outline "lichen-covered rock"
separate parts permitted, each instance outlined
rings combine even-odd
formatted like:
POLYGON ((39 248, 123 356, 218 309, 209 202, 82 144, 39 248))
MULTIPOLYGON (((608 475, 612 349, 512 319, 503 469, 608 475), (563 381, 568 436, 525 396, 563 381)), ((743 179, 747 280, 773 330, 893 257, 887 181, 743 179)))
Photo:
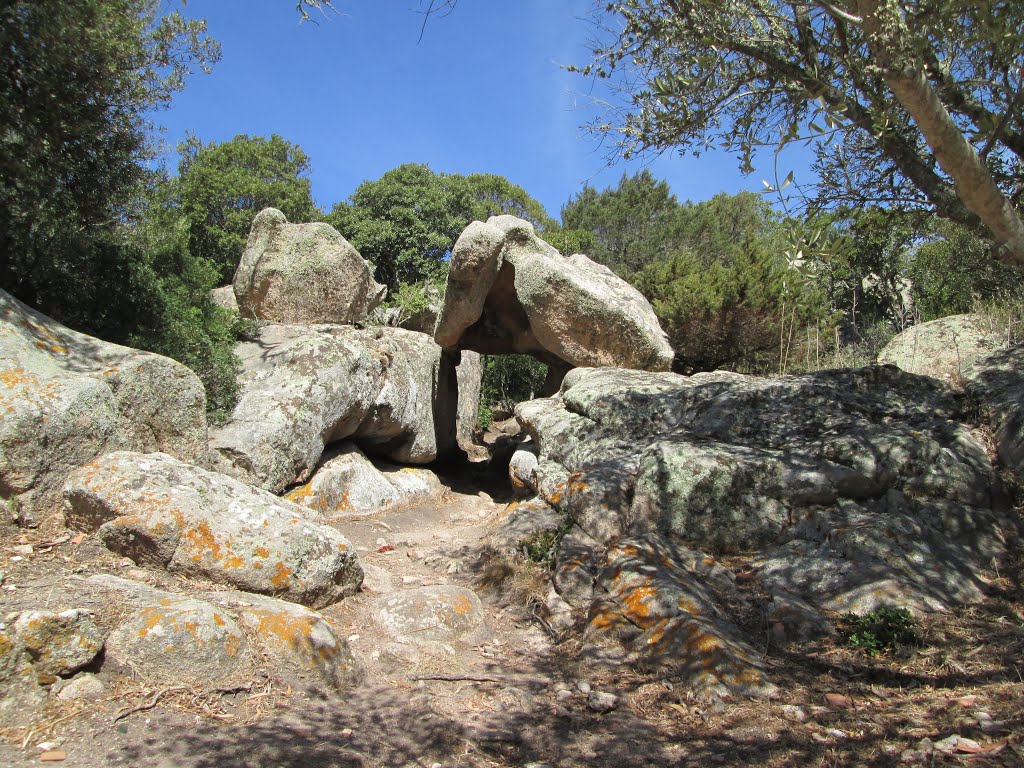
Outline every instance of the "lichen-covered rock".
POLYGON ((987 355, 1005 345, 1005 334, 976 315, 965 314, 949 316, 912 326, 894 337, 878 354, 879 364, 893 364, 908 372, 932 376, 948 382, 959 383, 963 374, 979 356, 987 355))
MULTIPOLYGON (((576 524, 562 540, 553 579, 560 596, 579 609, 615 590, 617 558, 609 547, 626 539, 650 536, 713 555, 731 553, 743 556, 770 593, 789 595, 819 612, 867 611, 884 604, 902 605, 922 612, 983 599, 989 567, 1006 554, 1006 539, 1020 534, 964 397, 937 380, 886 366, 767 379, 720 372, 691 376, 610 369, 578 369, 568 374, 557 397, 519 404, 516 414, 541 449, 535 475, 539 495, 576 524)), ((630 635, 631 648, 654 650, 660 640, 638 645, 630 635)), ((722 644, 736 633, 719 626, 722 644)), ((815 625, 807 616, 802 631, 815 625)), ((701 612, 714 624, 714 613, 701 612)))
POLYGON ((205 601, 145 588, 140 585, 122 584, 112 577, 97 581, 89 580, 99 587, 113 589, 130 598, 130 607, 108 637, 105 646, 105 663, 149 685, 189 685, 205 688, 241 686, 251 679, 253 670, 248 638, 238 622, 227 612, 205 601))
POLYGON ((199 577, 245 590, 314 606, 327 606, 357 591, 363 575, 353 546, 336 530, 316 522, 318 516, 312 511, 225 476, 186 464, 166 455, 119 452, 106 455, 72 473, 65 488, 67 525, 77 530, 94 531, 107 547, 140 563, 157 566, 186 577, 199 577))
POLYGON ((456 439, 459 447, 468 454, 475 453, 474 433, 478 425, 483 373, 483 357, 478 353, 463 349, 456 371, 458 393, 456 439))
POLYGON ((513 502, 506 507, 506 513, 497 529, 492 532, 488 538, 488 545, 504 553, 521 552, 527 543, 540 537, 549 537, 553 543, 565 522, 565 517, 542 500, 536 498, 521 502, 513 502))
POLYGON ((519 491, 536 492, 538 488, 536 475, 539 464, 536 453, 532 450, 520 449, 513 453, 509 463, 509 479, 513 489, 519 491))
POLYGON ((429 470, 416 467, 376 466, 356 446, 348 445, 331 452, 329 456, 319 467, 310 481, 286 494, 286 499, 317 511, 330 518, 366 516, 402 504, 429 498, 440 493, 443 487, 437 476, 429 470))
POLYGON ((19 614, 13 624, 13 631, 28 652, 37 675, 45 677, 66 676, 90 664, 103 648, 105 633, 93 620, 89 611, 76 609, 58 612, 44 611, 26 611, 19 614))
POLYGON ((115 450, 163 451, 192 462, 202 462, 206 449, 205 393, 199 378, 185 366, 161 356, 111 344, 71 330, 33 310, 0 290, 0 499, 12 499, 23 518, 39 517, 61 510, 61 488, 69 472, 105 452, 115 450))
POLYGON ((766 679, 757 652, 740 638, 740 632, 718 606, 715 591, 727 593, 734 589, 729 572, 711 558, 699 553, 673 546, 659 536, 622 540, 608 548, 598 581, 603 596, 591 605, 587 638, 592 642, 612 634, 626 643, 635 661, 667 668, 675 675, 685 678, 691 689, 706 694, 768 695, 776 689, 766 679))
POLYGON ((234 615, 238 623, 252 632, 265 654, 274 661, 274 675, 280 679, 303 685, 325 685, 332 689, 341 690, 353 686, 360 678, 358 665, 346 642, 338 636, 322 616, 298 605, 275 599, 235 593, 208 593, 203 597, 214 605, 227 607, 234 615))
POLYGON ((1016 345, 1010 348, 976 358, 966 370, 966 383, 968 390, 979 402, 995 433, 995 441, 1000 461, 1019 474, 1024 473, 1024 391, 1024 345, 1016 345))
POLYGON ((230 285, 210 290, 209 296, 212 301, 219 306, 234 315, 239 315, 239 308, 237 300, 235 297, 233 286, 230 285))
POLYGON ((206 688, 245 684, 257 671, 277 681, 305 686, 325 686, 336 691, 350 687, 359 680, 359 668, 345 641, 337 636, 322 616, 295 604, 271 598, 231 591, 213 592, 186 597, 113 576, 101 575, 85 580, 91 591, 121 604, 120 617, 107 642, 107 660, 123 671, 129 671, 147 684, 191 684, 206 688))
POLYGON ((269 207, 260 212, 254 220, 248 241, 235 275, 233 285, 240 313, 245 317, 280 323, 331 323, 346 324, 361 321, 383 300, 387 289, 374 281, 371 267, 333 227, 325 223, 289 224, 282 212, 269 207))
POLYGON ((381 598, 375 612, 376 621, 393 637, 407 643, 459 640, 469 642, 479 639, 485 627, 481 602, 476 594, 469 589, 446 585, 439 585, 404 591, 381 598))
POLYGON ((496 216, 484 223, 474 222, 464 232, 453 249, 444 301, 435 330, 435 340, 446 349, 468 349, 487 354, 528 353, 562 370, 575 366, 613 366, 652 370, 668 370, 673 353, 649 303, 638 291, 604 267, 579 254, 566 257, 538 237, 529 222, 510 216, 496 216))
POLYGON ((331 325, 307 326, 268 325, 261 329, 259 339, 235 347, 242 362, 240 398, 227 423, 211 432, 211 447, 216 456, 218 469, 276 493, 309 479, 327 444, 346 439, 354 440, 364 449, 404 463, 427 463, 454 449, 456 406, 454 362, 426 335, 394 328, 357 329, 331 325))
POLYGON ((0 624, 0 727, 13 727, 25 725, 46 699, 46 689, 39 685, 30 660, 28 652, 10 628, 0 624))

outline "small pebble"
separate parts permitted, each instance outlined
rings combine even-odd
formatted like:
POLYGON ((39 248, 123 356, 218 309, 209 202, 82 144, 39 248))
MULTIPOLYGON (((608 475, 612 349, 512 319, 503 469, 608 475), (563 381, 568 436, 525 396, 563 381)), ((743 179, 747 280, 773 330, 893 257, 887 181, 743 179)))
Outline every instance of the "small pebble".
POLYGON ((610 711, 616 707, 618 702, 618 697, 611 693, 595 691, 591 691, 588 695, 587 705, 589 709, 595 712, 602 713, 610 711))
POLYGON ((22 545, 17 545, 11 548, 13 552, 19 555, 29 555, 33 554, 34 550, 33 546, 30 544, 26 544, 22 545))
POLYGON ((570 690, 566 689, 561 689, 556 692, 556 699, 560 702, 564 702, 569 700, 573 698, 574 694, 570 690))
POLYGON ((591 685, 586 681, 582 680, 577 682, 577 686, 578 690, 585 694, 589 694, 592 690, 591 685))

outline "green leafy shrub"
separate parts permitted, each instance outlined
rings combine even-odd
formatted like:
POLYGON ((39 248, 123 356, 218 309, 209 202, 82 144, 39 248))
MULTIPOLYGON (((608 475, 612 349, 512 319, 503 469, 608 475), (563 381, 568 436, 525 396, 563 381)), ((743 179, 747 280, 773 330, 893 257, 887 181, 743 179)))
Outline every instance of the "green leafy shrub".
POLYGON ((495 356, 489 355, 484 358, 484 367, 481 388, 481 419, 485 410, 491 419, 496 406, 512 407, 516 404, 533 398, 539 395, 547 375, 547 365, 527 355, 505 355, 495 356))
POLYGON ((850 647, 862 649, 870 655, 874 656, 890 651, 897 651, 906 646, 919 645, 921 641, 916 622, 909 610, 905 608, 883 607, 863 615, 848 614, 842 619, 841 628, 846 642, 850 647))
POLYGON ((556 558, 562 540, 571 529, 573 524, 572 518, 566 516, 557 529, 539 530, 520 543, 525 556, 529 561, 540 565, 549 570, 554 568, 556 558))

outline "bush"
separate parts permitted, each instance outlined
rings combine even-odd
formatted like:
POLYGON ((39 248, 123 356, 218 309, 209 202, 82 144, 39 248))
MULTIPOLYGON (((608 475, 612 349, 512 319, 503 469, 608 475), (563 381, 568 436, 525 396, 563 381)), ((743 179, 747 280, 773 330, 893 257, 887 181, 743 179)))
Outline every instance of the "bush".
POLYGON ((541 391, 547 375, 547 365, 527 355, 509 355, 493 356, 489 355, 484 357, 484 368, 481 388, 480 425, 485 428, 493 417, 493 412, 497 407, 512 408, 517 403, 532 399, 541 391), (482 423, 486 413, 488 420, 487 424, 482 423))
POLYGON ((846 642, 850 647, 862 649, 872 656, 891 651, 895 652, 906 646, 918 645, 922 642, 912 614, 905 608, 882 607, 865 615, 848 614, 844 617, 841 626, 846 642))

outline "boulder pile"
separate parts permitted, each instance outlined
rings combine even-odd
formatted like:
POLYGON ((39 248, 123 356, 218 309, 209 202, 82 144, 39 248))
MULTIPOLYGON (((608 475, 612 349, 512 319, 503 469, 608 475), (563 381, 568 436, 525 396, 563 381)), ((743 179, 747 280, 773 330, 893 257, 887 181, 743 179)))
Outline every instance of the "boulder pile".
POLYGON ((1021 533, 964 395, 936 380, 885 366, 766 379, 721 372, 691 376, 610 369, 576 369, 567 375, 558 396, 520 404, 515 413, 540 448, 536 466, 522 475, 563 518, 553 583, 559 599, 587 617, 587 636, 596 647, 611 638, 632 657, 690 670, 691 680, 713 690, 751 692, 766 687, 756 659, 728 619, 737 573, 719 564, 722 557, 740 558, 772 599, 766 610, 793 637, 827 631, 830 616, 894 605, 924 613, 983 599, 991 565, 1006 556, 1007 542, 1021 533))
POLYGON ((453 249, 443 304, 434 332, 435 341, 445 349, 467 349, 486 354, 530 354, 548 364, 559 376, 574 366, 611 366, 649 370, 669 370, 674 355, 650 305, 639 292, 608 269, 579 254, 566 257, 537 236, 529 222, 512 216, 495 216, 485 223, 473 222, 462 234, 453 249))

